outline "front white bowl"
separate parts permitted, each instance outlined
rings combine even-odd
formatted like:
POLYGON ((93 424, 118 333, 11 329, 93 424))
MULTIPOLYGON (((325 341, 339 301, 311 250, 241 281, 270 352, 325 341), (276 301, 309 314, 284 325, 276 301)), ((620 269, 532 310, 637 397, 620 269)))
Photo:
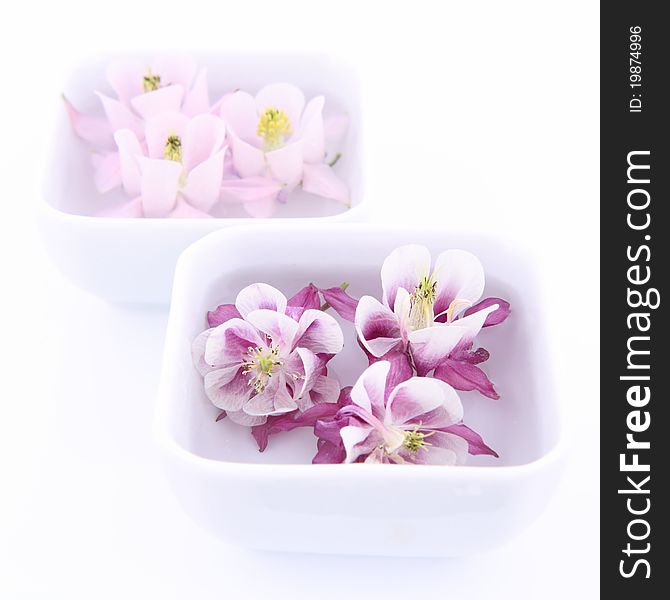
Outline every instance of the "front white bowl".
MULTIPOLYGON (((130 219, 92 216, 119 201, 120 191, 101 195, 95 190, 88 146, 73 133, 64 108, 55 129, 52 154, 44 179, 43 198, 38 207, 38 217, 49 254, 63 273, 79 286, 95 294, 115 302, 167 304, 169 300, 175 264, 181 252, 194 241, 211 232, 226 227, 248 223, 275 223, 281 226, 298 221, 318 222, 365 221, 365 208, 363 204, 361 113, 357 79, 352 70, 327 58, 311 54, 274 54, 197 56, 199 64, 207 67, 213 101, 225 92, 241 88, 254 92, 267 83, 286 81, 301 87, 307 98, 322 94, 326 97, 326 108, 349 115, 350 123, 337 172, 350 187, 352 205, 349 209, 334 201, 312 197, 301 196, 291 200, 271 219, 254 219, 244 216, 241 209, 229 217, 208 219, 130 219)), ((103 75, 110 56, 79 66, 64 89, 65 95, 78 109, 91 114, 101 111, 94 90, 111 93, 103 75)))
MULTIPOLYGON (((553 390, 537 284, 527 260, 499 240, 434 230, 413 230, 367 225, 319 225, 239 227, 213 233, 186 249, 177 265, 154 432, 175 492, 192 518, 221 539, 249 547, 288 551, 415 556, 458 556, 491 548, 507 540, 540 513, 558 480, 563 455, 558 407, 553 390), (315 438, 306 428, 274 437, 265 453, 259 453, 248 431, 227 421, 215 422, 218 410, 205 398, 201 379, 191 363, 190 342, 206 327, 205 313, 223 302, 232 302, 241 287, 262 280, 290 295, 311 281, 321 287, 333 287, 346 280, 352 295, 381 294, 379 270, 385 256, 397 245, 422 242, 436 255, 441 250, 460 247, 479 255, 487 274, 486 294, 509 298, 514 312, 502 326, 482 332, 477 340, 493 354, 486 368, 502 397, 496 402, 472 393, 463 393, 466 419, 502 457, 471 457, 465 467, 370 465, 307 465, 315 451, 315 438)), ((352 324, 343 322, 345 349, 329 364, 342 385, 351 385, 367 363, 356 343, 352 324)))

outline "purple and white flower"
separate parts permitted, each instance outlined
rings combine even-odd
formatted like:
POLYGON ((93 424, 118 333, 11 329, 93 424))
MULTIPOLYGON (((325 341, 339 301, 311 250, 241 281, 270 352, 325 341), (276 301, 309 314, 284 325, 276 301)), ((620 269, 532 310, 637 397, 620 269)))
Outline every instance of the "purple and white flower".
POLYGON ((340 393, 339 383, 327 375, 327 362, 343 348, 343 336, 340 326, 333 317, 318 309, 305 307, 314 304, 314 291, 309 287, 301 292, 300 301, 291 305, 282 293, 270 285, 258 283, 244 288, 237 296, 234 307, 224 305, 209 315, 209 322, 220 323, 199 335, 193 343, 193 356, 196 367, 204 377, 205 392, 214 405, 225 411, 232 421, 245 425, 258 425, 265 422, 268 416, 306 410, 318 403, 336 402, 340 393))
POLYGON ((398 382, 389 362, 379 361, 368 367, 351 389, 349 403, 341 408, 333 418, 317 421, 314 432, 319 438, 319 450, 313 462, 356 462, 375 463, 460 465, 465 462, 467 453, 498 455, 482 441, 480 436, 463 424, 463 407, 456 391, 445 382, 434 378, 414 377, 398 382))

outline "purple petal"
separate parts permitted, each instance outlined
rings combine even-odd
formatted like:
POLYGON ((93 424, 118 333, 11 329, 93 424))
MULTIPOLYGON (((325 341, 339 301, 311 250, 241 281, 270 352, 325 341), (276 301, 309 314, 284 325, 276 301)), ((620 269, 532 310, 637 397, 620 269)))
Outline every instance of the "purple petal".
POLYGON ((381 357, 402 343, 402 334, 397 316, 386 306, 371 296, 363 296, 358 303, 354 322, 359 339, 369 353, 377 357, 381 357))
POLYGON ((337 312, 339 316, 348 321, 354 322, 356 310, 359 301, 355 299, 347 294, 345 290, 340 287, 332 287, 334 288, 322 289, 320 291, 323 296, 325 301, 337 312))
POLYGON ((307 309, 320 309, 319 289, 314 284, 310 283, 289 299, 287 305, 294 308, 303 309, 298 317, 307 309))
POLYGON ((492 305, 498 304, 498 308, 494 311, 488 314, 484 323, 483 327, 493 326, 501 323, 508 317, 511 311, 509 302, 499 298, 491 297, 483 300, 466 310, 463 314, 464 317, 477 312, 492 305))
POLYGON ((346 457, 346 452, 342 443, 336 444, 330 442, 324 439, 319 439, 317 443, 317 452, 312 461, 313 464, 338 464, 343 462, 346 457))
POLYGON ((457 390, 468 391, 476 390, 485 396, 495 400, 499 399, 499 395, 495 390, 493 385, 484 372, 478 367, 468 362, 457 361, 452 359, 448 359, 435 369, 434 376, 448 383, 457 390))
POLYGON ((410 378, 415 374, 407 353, 399 350, 393 350, 379 358, 373 356, 362 346, 361 346, 366 353, 370 364, 380 361, 386 361, 390 363, 390 368, 386 383, 385 397, 388 397, 390 393, 396 386, 410 378))
POLYGON ((495 451, 485 444, 481 436, 473 430, 461 423, 441 429, 442 431, 454 434, 460 436, 468 442, 468 452, 472 455, 491 455, 497 458, 500 456, 495 451))
POLYGON ((213 311, 208 311, 207 316, 208 323, 210 327, 215 327, 233 318, 241 318, 241 316, 234 304, 221 304, 213 311))

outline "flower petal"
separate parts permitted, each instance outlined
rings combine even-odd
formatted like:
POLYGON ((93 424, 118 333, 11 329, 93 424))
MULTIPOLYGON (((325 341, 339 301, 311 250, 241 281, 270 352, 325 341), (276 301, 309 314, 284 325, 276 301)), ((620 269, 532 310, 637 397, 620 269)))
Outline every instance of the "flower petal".
POLYGON ((198 165, 204 162, 213 155, 220 152, 224 146, 226 131, 225 124, 223 120, 215 116, 207 114, 201 114, 188 121, 183 136, 183 161, 184 167, 188 173, 198 165))
POLYGON ((465 439, 468 444, 468 453, 472 455, 491 455, 497 458, 500 457, 496 452, 485 444, 481 436, 476 432, 462 423, 458 424, 452 425, 444 429, 445 433, 450 433, 456 435, 465 439))
POLYGON ((229 137, 232 150, 232 154, 233 164, 237 173, 243 178, 264 176, 266 169, 265 155, 261 149, 253 146, 236 135, 235 133, 231 132, 229 137))
POLYGON ((332 287, 334 288, 322 289, 320 291, 323 296, 325 301, 336 311, 339 316, 348 321, 354 322, 358 301, 347 294, 345 290, 341 287, 332 287))
POLYGON ((171 111, 179 111, 184 95, 184 87, 180 85, 170 85, 131 98, 131 105, 135 111, 139 114, 146 120, 159 115, 164 112, 171 111))
POLYGON ((279 182, 272 178, 268 177, 249 177, 238 179, 226 179, 222 181, 222 200, 230 202, 235 202, 252 203, 261 200, 269 199, 273 201, 283 186, 279 182))
POLYGON ((308 309, 301 316, 299 322, 299 329, 294 342, 295 345, 308 349, 315 353, 336 354, 342 350, 344 342, 342 330, 336 320, 331 316, 319 310, 312 309, 308 309))
POLYGON ((288 301, 288 306, 291 307, 306 309, 319 309, 321 304, 319 297, 319 289, 314 284, 310 283, 299 291, 291 298, 288 301))
POLYGON ((206 68, 202 68, 199 72, 191 88, 186 93, 182 108, 182 112, 188 116, 193 116, 206 113, 210 110, 210 105, 209 92, 207 80, 207 72, 206 68))
POLYGON ((222 367, 232 365, 240 365, 244 360, 249 347, 260 347, 264 344, 254 326, 241 319, 234 318, 213 329, 207 342, 205 353, 205 362, 214 367, 222 367))
POLYGON ((371 296, 363 296, 359 301, 356 309, 354 322, 359 339, 365 348, 375 357, 381 357, 397 346, 402 340, 401 332, 397 317, 390 309, 371 296))
POLYGON ((244 405, 253 391, 252 387, 248 385, 248 380, 242 373, 242 368, 238 365, 232 365, 208 372, 204 377, 204 382, 205 392, 210 401, 216 406, 224 410, 233 412, 241 410, 244 405))
POLYGON ((96 92, 101 101, 112 131, 113 132, 123 129, 129 129, 139 136, 143 135, 143 129, 141 120, 126 106, 117 100, 111 98, 99 92, 96 92))
POLYGON ((189 201, 192 205, 205 212, 210 211, 219 200, 224 167, 225 148, 203 162, 199 164, 188 173, 186 183, 182 189, 182 193, 189 201))
POLYGON ((251 312, 246 315, 245 319, 260 331, 270 337, 273 345, 279 345, 282 355, 285 356, 292 351, 298 330, 298 323, 287 315, 273 310, 263 309, 259 309, 251 312))
MULTIPOLYGON (((436 299, 434 309, 436 315, 446 311, 454 300, 464 301, 461 311, 476 302, 482 295, 485 284, 484 270, 478 258, 470 252, 455 249, 443 252, 437 257, 434 272, 434 276, 438 282, 436 299)), ((458 312, 452 316, 457 316, 458 312)))
POLYGON ((481 330, 489 315, 495 313, 500 306, 496 304, 492 304, 478 311, 457 319, 450 325, 439 325, 439 327, 445 327, 454 326, 465 330, 465 332, 459 346, 462 347, 468 347, 473 341, 475 337, 481 330))
POLYGON ((378 433, 371 427, 366 425, 360 426, 355 426, 350 425, 343 427, 340 432, 346 456, 344 463, 354 463, 358 458, 367 454, 373 450, 380 442, 378 433))
POLYGON ((244 319, 251 312, 260 309, 266 309, 284 313, 287 305, 286 297, 277 289, 265 283, 256 283, 243 288, 238 294, 235 303, 237 309, 244 319))
POLYGON ((413 377, 397 386, 390 395, 386 407, 385 424, 400 426, 422 425, 421 429, 428 427, 443 427, 460 422, 463 417, 463 408, 459 396, 451 386, 437 379, 421 377, 413 377), (431 417, 429 423, 427 417, 431 417))
POLYGON ((188 88, 193 80, 196 70, 197 64, 193 56, 186 54, 167 54, 156 57, 152 62, 151 67, 151 71, 161 77, 161 86, 173 86, 177 83, 184 88, 188 88))
POLYGON ((113 145, 112 131, 109 122, 105 118, 86 115, 78 112, 72 104, 63 95, 63 99, 70 123, 76 134, 81 138, 96 147, 105 148, 111 148, 113 145))
POLYGON ((252 145, 258 147, 261 145, 261 141, 257 134, 259 118, 255 100, 251 95, 243 91, 237 91, 233 93, 225 95, 220 102, 220 114, 232 132, 239 138, 252 145))
POLYGON ((278 149, 265 154, 265 159, 273 177, 285 185, 290 187, 298 184, 303 176, 303 165, 302 142, 297 141, 288 144, 278 149))
POLYGON ((119 164, 122 181, 125 192, 131 196, 137 196, 141 190, 141 175, 139 161, 139 157, 143 155, 142 147, 137 137, 134 132, 128 129, 123 129, 115 132, 114 137, 119 153, 119 164))
POLYGON ((391 365, 388 361, 378 361, 367 368, 361 375, 351 389, 350 396, 352 403, 362 408, 374 416, 378 418, 384 415, 386 384, 391 365))
POLYGON ((308 102, 303 113, 300 125, 300 137, 303 143, 303 153, 304 161, 308 163, 323 163, 325 156, 325 140, 323 114, 323 110, 325 99, 323 96, 317 96, 308 102))
POLYGON ((468 451, 468 443, 462 438, 456 435, 439 431, 434 431, 427 440, 430 445, 415 452, 410 452, 404 449, 399 453, 407 462, 419 464, 450 465, 461 465, 465 463, 468 451))
POLYGON ((255 99, 256 110, 259 115, 268 108, 272 108, 283 110, 289 118, 294 132, 298 129, 305 101, 304 94, 297 87, 287 83, 276 83, 267 85, 257 92, 255 99))
POLYGON ((131 99, 135 96, 143 93, 143 78, 146 73, 146 69, 139 61, 123 59, 124 60, 114 60, 110 62, 106 70, 106 76, 107 80, 119 99, 123 104, 128 105, 131 99))
POLYGON ((234 304, 221 304, 213 311, 208 311, 207 316, 208 323, 210 327, 216 327, 233 318, 241 318, 241 315, 234 304))
POLYGON ((303 190, 318 196, 335 200, 344 204, 349 207, 351 202, 348 187, 345 182, 336 175, 332 167, 324 163, 318 164, 307 164, 303 164, 302 185, 303 190))
POLYGON ((242 410, 238 411, 227 411, 227 417, 233 422, 239 425, 251 427, 261 425, 267 421, 268 417, 264 415, 256 416, 250 415, 246 413, 242 410))
POLYGON ((399 247, 391 252, 382 265, 381 274, 383 293, 383 299, 387 306, 393 310, 398 288, 403 288, 412 294, 420 282, 422 277, 430 275, 430 267, 431 257, 427 248, 421 245, 412 244, 399 247))
POLYGON ((192 358, 194 365, 200 374, 204 376, 204 375, 212 370, 212 367, 206 363, 204 356, 207 341, 211 333, 212 329, 207 329, 198 335, 192 344, 191 353, 192 351, 192 358))
POLYGON ((463 327, 443 324, 414 331, 409 334, 409 339, 412 356, 419 376, 424 376, 444 361, 469 331, 463 327))
POLYGON ((213 218, 210 214, 199 209, 186 202, 180 194, 176 201, 175 207, 167 216, 171 218, 213 218))
POLYGON ((140 186, 143 209, 146 217, 163 217, 175 208, 180 177, 182 172, 181 164, 170 160, 152 159, 144 157, 138 157, 141 175, 141 181, 140 186))
POLYGON ((94 171, 94 183, 99 193, 103 194, 121 185, 122 181, 120 166, 120 158, 118 152, 108 152, 110 153, 100 154, 94 153, 91 158, 94 171))
POLYGON ((509 302, 499 298, 494 297, 490 297, 481 301, 475 305, 467 309, 463 314, 463 316, 468 316, 492 305, 496 304, 499 306, 495 311, 488 314, 482 327, 487 327, 496 325, 502 323, 509 315, 511 311, 509 302))
POLYGON ((496 391, 493 385, 482 369, 468 362, 447 359, 438 366, 435 370, 434 376, 448 383, 456 389, 464 391, 471 391, 475 390, 479 392, 483 395, 494 400, 499 399, 499 395, 496 391))

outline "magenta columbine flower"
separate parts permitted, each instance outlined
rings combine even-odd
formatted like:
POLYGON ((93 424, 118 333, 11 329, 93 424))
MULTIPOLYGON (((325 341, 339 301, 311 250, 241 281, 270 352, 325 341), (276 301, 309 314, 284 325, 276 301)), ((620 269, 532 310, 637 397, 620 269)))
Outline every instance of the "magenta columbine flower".
MULTIPOLYGON (((326 363, 343 348, 343 335, 339 325, 333 317, 318 309, 290 306, 285 296, 270 285, 258 283, 244 288, 237 296, 234 307, 225 304, 215 313, 210 313, 210 319, 220 320, 224 314, 230 318, 200 334, 193 344, 194 362, 204 378, 205 392, 213 404, 225 411, 231 420, 244 425, 258 425, 264 423, 268 416, 306 410, 320 402, 336 402, 341 391, 337 381, 327 375, 326 363)), ((313 302, 310 295, 305 301, 313 302)))
POLYGON ((276 208, 276 200, 283 201, 296 186, 301 185, 303 190, 349 204, 348 188, 335 174, 330 165, 326 163, 326 144, 323 113, 325 98, 319 95, 305 104, 304 94, 295 86, 285 83, 266 85, 255 96, 243 91, 237 91, 222 98, 220 102, 220 114, 226 122, 231 141, 233 165, 240 178, 224 182, 224 193, 244 203, 246 209, 255 216, 270 216, 276 208))
POLYGON ((340 409, 334 419, 317 421, 315 432, 320 438, 319 451, 314 462, 358 462, 373 463, 463 465, 469 451, 474 454, 489 454, 497 456, 495 452, 486 446, 477 434, 462 424, 463 409, 459 396, 453 388, 441 380, 414 376, 397 384, 389 362, 380 361, 370 365, 359 378, 350 392, 350 403, 340 409))
POLYGON ((131 129, 121 129, 114 134, 119 154, 121 180, 126 193, 133 200, 115 210, 110 216, 161 217, 209 217, 208 213, 219 200, 224 168, 226 130, 224 122, 218 117, 206 114, 190 118, 179 112, 165 112, 147 121, 140 139, 131 129))
POLYGON ((355 324, 361 343, 372 356, 378 358, 395 351, 408 352, 419 375, 425 375, 440 365, 456 349, 469 348, 474 338, 483 326, 503 321, 509 310, 509 303, 498 299, 488 299, 473 307, 482 295, 485 281, 483 267, 474 254, 461 250, 448 250, 440 254, 431 270, 431 255, 426 247, 418 245, 406 245, 395 249, 384 261, 381 272, 383 302, 367 295, 361 298, 356 309, 355 324))

